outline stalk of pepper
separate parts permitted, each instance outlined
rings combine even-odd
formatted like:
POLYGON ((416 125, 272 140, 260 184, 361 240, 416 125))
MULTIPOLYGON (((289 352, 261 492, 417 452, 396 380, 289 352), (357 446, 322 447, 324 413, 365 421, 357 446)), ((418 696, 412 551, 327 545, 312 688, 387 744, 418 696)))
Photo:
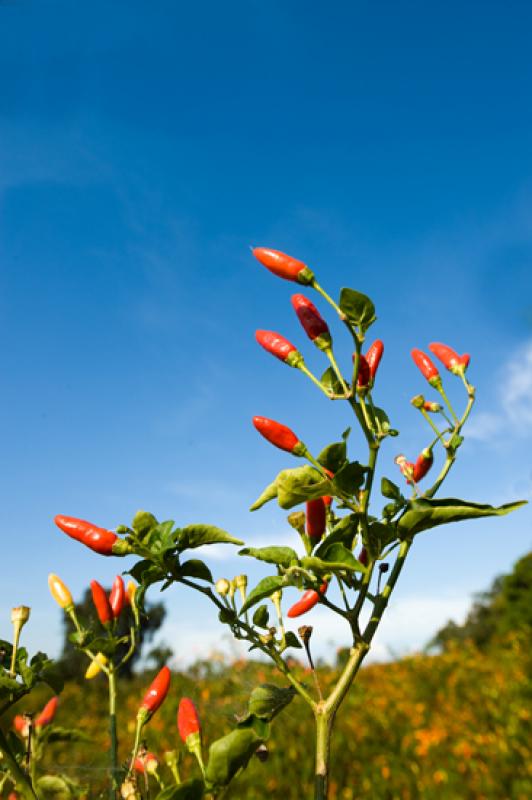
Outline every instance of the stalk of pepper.
POLYGON ((326 350, 330 348, 332 344, 332 339, 328 325, 322 317, 314 304, 302 294, 294 294, 291 298, 292 305, 301 324, 308 336, 319 349, 326 350))
POLYGON ((72 538, 82 543, 97 553, 108 556, 111 555, 125 555, 132 550, 127 542, 121 539, 113 532, 103 528, 98 527, 89 522, 79 519, 62 515, 57 515, 54 519, 56 525, 64 532, 72 538))
POLYGON ((261 330, 257 330, 255 335, 257 341, 265 350, 273 355, 280 360, 292 367, 298 367, 303 361, 303 357, 296 347, 285 338, 279 334, 272 331, 261 330))
POLYGON ((303 262, 292 257, 280 251, 268 248, 258 247, 252 250, 254 257, 270 271, 277 276, 286 280, 297 282, 304 284, 310 284, 314 277, 314 273, 303 262))
POLYGON ((113 618, 115 619, 119 617, 125 604, 125 589, 124 582, 121 576, 117 575, 113 583, 109 597, 109 603, 112 613, 113 618))
POLYGON ((102 586, 94 579, 90 584, 93 602, 100 622, 104 627, 108 627, 113 619, 113 613, 106 593, 102 586))
POLYGON ((313 500, 307 501, 306 506, 306 526, 307 534, 313 544, 320 540, 325 532, 326 526, 326 509, 325 498, 321 497, 313 500))
POLYGON ((422 351, 418 349, 413 349, 411 352, 412 357, 416 365, 426 379, 432 386, 436 387, 441 384, 441 379, 438 370, 430 358, 422 351))
POLYGON ((470 356, 467 354, 460 356, 450 347, 441 343, 429 343, 429 348, 434 355, 443 363, 447 370, 457 375, 460 375, 464 373, 470 361, 470 356))
POLYGON ((48 583, 51 595, 56 602, 62 609, 67 610, 72 609, 74 606, 73 598, 68 588, 60 578, 56 574, 50 573, 48 579, 48 583))
POLYGON ((59 700, 56 695, 49 700, 35 720, 35 728, 42 728, 48 726, 54 719, 57 709, 59 700))
POLYGON ((273 445, 296 456, 304 456, 307 452, 307 448, 298 438, 292 430, 278 422, 261 416, 255 416, 253 419, 253 425, 262 436, 273 445))
POLYGON ((417 483, 424 478, 430 469, 433 463, 433 453, 431 448, 425 448, 418 457, 413 468, 413 479, 415 483, 417 483))
POLYGON ((320 598, 327 590, 328 585, 325 581, 320 587, 319 592, 314 590, 309 590, 305 591, 299 600, 291 607, 287 613, 288 618, 295 618, 307 612, 316 606, 320 598))
POLYGON ((378 368, 384 351, 384 343, 380 340, 375 340, 365 355, 365 359, 369 367, 370 379, 371 384, 373 385, 378 368))

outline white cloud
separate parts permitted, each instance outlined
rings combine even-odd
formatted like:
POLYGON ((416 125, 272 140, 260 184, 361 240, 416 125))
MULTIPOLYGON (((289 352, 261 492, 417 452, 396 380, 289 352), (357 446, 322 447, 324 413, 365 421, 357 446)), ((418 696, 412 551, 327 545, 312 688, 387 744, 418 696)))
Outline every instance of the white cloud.
POLYGON ((467 424, 467 437, 480 441, 492 441, 508 431, 520 437, 532 435, 532 341, 529 341, 515 353, 511 359, 503 365, 499 374, 498 383, 500 390, 497 406, 493 411, 476 414, 467 424))

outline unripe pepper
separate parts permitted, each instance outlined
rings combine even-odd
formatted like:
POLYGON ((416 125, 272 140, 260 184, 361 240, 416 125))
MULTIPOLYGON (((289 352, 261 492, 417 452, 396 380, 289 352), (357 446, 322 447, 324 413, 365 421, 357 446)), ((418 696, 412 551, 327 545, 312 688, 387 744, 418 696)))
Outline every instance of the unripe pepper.
POLYGON ((159 672, 146 693, 142 702, 137 716, 145 722, 157 711, 167 696, 170 684, 171 674, 168 667, 164 666, 159 672))
POLYGON ((101 585, 94 579, 90 584, 93 602, 99 619, 101 623, 104 627, 108 627, 113 618, 113 615, 110 604, 105 591, 101 585))
POLYGON ((306 528, 307 534, 313 543, 321 539, 326 530, 326 506, 323 497, 312 500, 306 502, 306 528))
POLYGON ((65 610, 68 609, 73 608, 74 604, 72 596, 69 590, 62 580, 56 574, 50 573, 48 579, 48 583, 51 595, 58 605, 65 610))
POLYGON ((446 368, 454 374, 460 374, 464 372, 468 365, 470 360, 470 355, 459 356, 453 349, 446 345, 441 343, 429 343, 429 348, 434 355, 443 363, 446 368))
POLYGON ((277 276, 287 280, 298 282, 304 284, 310 284, 314 277, 314 273, 301 261, 289 256, 283 252, 267 248, 258 247, 252 250, 253 254, 257 259, 261 263, 270 271, 277 276))
POLYGON ((35 728, 42 728, 48 726, 53 720, 56 713, 59 699, 56 695, 49 700, 35 720, 35 728))
POLYGON ((375 379, 376 373, 380 363, 384 350, 384 343, 380 340, 375 340, 365 355, 365 359, 369 367, 371 385, 373 384, 375 379))
POLYGON ((321 597, 327 590, 328 585, 325 581, 320 587, 319 592, 312 590, 305 591, 299 600, 291 607, 287 613, 288 618, 295 618, 305 613, 315 607, 321 597))
POLYGON ((413 473, 413 480, 417 483, 423 479, 430 469, 433 463, 433 453, 431 448, 425 448, 418 457, 414 466, 413 473))
POLYGON ((292 367, 296 367, 303 361, 303 357, 296 347, 285 338, 279 334, 272 331, 257 330, 255 335, 258 343, 266 350, 280 360, 292 367))
POLYGON ((331 346, 332 340, 328 326, 313 303, 302 294, 294 294, 291 298, 291 302, 301 324, 310 339, 321 349, 326 349, 331 346))
POLYGON ((61 515, 57 515, 54 519, 56 525, 64 532, 72 538, 82 543, 97 553, 108 556, 111 555, 124 555, 131 550, 130 546, 113 532, 103 528, 98 527, 89 522, 72 517, 61 515))
POLYGON ((107 664, 108 660, 106 656, 99 651, 89 665, 86 671, 84 676, 86 680, 91 680, 98 675, 101 671, 103 666, 107 664))
POLYGON ((264 438, 272 444, 280 449, 298 456, 303 456, 306 452, 306 447, 289 428, 273 420, 256 415, 253 419, 253 425, 264 438))
POLYGON ((109 603, 112 613, 113 618, 119 618, 125 603, 125 589, 124 582, 121 576, 117 575, 113 583, 109 597, 109 603))
POLYGON ((429 357, 422 351, 418 349, 413 349, 411 352, 412 357, 416 365, 428 382, 433 386, 437 386, 440 382, 440 378, 439 371, 429 357))

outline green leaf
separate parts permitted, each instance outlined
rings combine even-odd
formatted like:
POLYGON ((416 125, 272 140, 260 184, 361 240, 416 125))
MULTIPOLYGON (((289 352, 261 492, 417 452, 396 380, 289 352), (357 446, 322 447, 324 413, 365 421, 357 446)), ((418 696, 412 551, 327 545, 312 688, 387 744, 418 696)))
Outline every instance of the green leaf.
POLYGON ((253 623, 257 626, 266 630, 269 626, 269 613, 267 605, 264 604, 258 607, 254 613, 253 618, 253 623))
POLYGON ((183 563, 180 567, 179 574, 185 577, 191 577, 203 580, 212 583, 213 579, 211 572, 207 566, 203 561, 196 559, 192 559, 183 563))
POLYGON ((43 796, 47 800, 68 800, 71 796, 70 788, 65 780, 59 776, 49 775, 44 775, 37 780, 37 785, 39 796, 43 796))
POLYGON ((341 309, 352 324, 359 327, 364 332, 376 320, 375 307, 370 298, 361 293, 349 288, 343 288, 341 291, 339 305, 341 309))
POLYGON ((292 548, 275 546, 260 548, 245 548, 239 551, 239 555, 253 557, 261 561, 278 565, 287 568, 293 563, 298 563, 298 558, 297 554, 292 548))
POLYGON ((324 552, 334 543, 338 542, 346 546, 350 551, 352 543, 357 532, 358 519, 358 515, 354 514, 350 514, 340 519, 331 532, 320 544, 313 554, 321 558, 324 552))
POLYGON ((335 475, 333 481, 333 486, 337 488, 338 492, 342 494, 352 495, 356 494, 363 484, 365 476, 368 470, 357 461, 346 464, 335 475))
POLYGON ((367 528, 367 536, 364 542, 372 558, 378 558, 382 553, 385 547, 397 538, 397 533, 395 525, 387 525, 374 520, 367 528))
POLYGON ((179 549, 194 548, 204 545, 219 543, 228 543, 238 545, 244 544, 241 540, 237 539, 222 529, 212 525, 202 524, 193 524, 182 529, 179 540, 179 549))
POLYGON ((128 572, 138 583, 146 586, 164 579, 167 573, 158 566, 147 559, 143 559, 135 564, 133 566, 128 572))
POLYGON ((220 622, 224 624, 233 624, 236 619, 236 613, 232 609, 224 608, 220 610, 218 617, 220 622))
POLYGON ((394 483, 390 480, 385 477, 383 477, 381 481, 381 493, 384 497, 400 502, 405 499, 404 498, 399 487, 394 483))
POLYGON ((260 508, 268 502, 273 499, 277 497, 277 484, 275 479, 271 484, 269 484, 256 501, 250 506, 250 511, 254 511, 260 508))
POLYGON ((157 794, 155 800, 200 800, 204 797, 205 789, 205 785, 203 781, 198 779, 190 779, 182 783, 178 786, 173 785, 167 787, 157 794))
POLYGON ((317 461, 325 468, 335 473, 344 465, 347 459, 347 451, 346 440, 333 443, 324 448, 318 456, 317 461))
POLYGON ((356 559, 352 552, 341 543, 332 543, 324 549, 321 557, 324 562, 329 563, 336 568, 342 566, 351 571, 365 572, 367 570, 362 563, 356 559))
POLYGON ((401 538, 413 535, 440 525, 470 519, 505 515, 525 505, 527 501, 520 501, 496 507, 450 498, 437 500, 421 499, 409 502, 407 509, 397 522, 397 531, 401 538))
POLYGON ((40 741, 46 741, 47 743, 62 742, 90 742, 91 738, 81 730, 74 728, 66 728, 54 725, 48 727, 43 730, 40 736, 40 741))
POLYGON ((315 499, 332 493, 332 486, 331 481, 324 479, 316 469, 307 465, 293 469, 284 470, 277 476, 278 502, 280 506, 285 509, 289 509, 301 503, 311 499, 315 499))
POLYGON ((336 394, 343 394, 344 390, 335 372, 332 367, 328 367, 325 371, 321 377, 320 381, 322 385, 329 393, 336 394))
POLYGON ((249 728, 239 728, 214 742, 209 749, 209 756, 205 774, 208 791, 215 791, 227 785, 240 769, 245 768, 262 740, 251 727, 249 728))
POLYGON ((282 688, 272 684, 263 684, 253 690, 250 696, 248 707, 249 714, 254 715, 269 722, 287 706, 292 700, 296 693, 294 687, 282 688))
POLYGON ((149 512, 143 511, 138 511, 132 521, 132 528, 139 538, 143 538, 154 528, 158 526, 158 522, 154 515, 149 512))
POLYGON ((399 432, 392 430, 388 416, 384 410, 374 406, 373 410, 375 417, 379 421, 382 432, 387 434, 391 436, 397 436, 399 432))
POLYGON ((270 576, 261 580, 253 590, 249 594, 246 601, 243 605, 240 611, 240 616, 242 614, 254 605, 268 597, 276 591, 287 585, 288 585, 285 577, 279 576, 270 576))
POLYGON ((295 648, 302 649, 302 645, 296 635, 293 631, 287 631, 285 635, 285 649, 290 647, 295 648))

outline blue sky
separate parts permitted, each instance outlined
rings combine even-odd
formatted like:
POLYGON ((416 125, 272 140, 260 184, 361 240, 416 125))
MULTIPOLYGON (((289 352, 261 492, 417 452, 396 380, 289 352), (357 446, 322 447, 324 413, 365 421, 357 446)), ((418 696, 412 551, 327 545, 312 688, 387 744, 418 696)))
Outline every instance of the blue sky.
MULTIPOLYGON (((300 329, 289 304, 293 286, 276 279, 251 258, 248 245, 273 246, 308 261, 333 295, 346 284, 372 295, 379 318, 373 330, 387 346, 375 395, 402 435, 382 448, 382 472, 394 478, 393 457, 400 451, 413 457, 430 439, 408 402, 425 385, 409 357, 410 349, 438 339, 472 354, 471 380, 478 388, 478 404, 467 441, 443 494, 499 503, 532 495, 532 292, 532 140, 530 28, 532 13, 529 3, 355 3, 247 2, 225 4, 14 2, 0 4, 0 321, 2 341, 3 576, 0 594, 3 609, 24 602, 34 607, 27 642, 55 654, 59 646, 60 617, 45 585, 48 572, 57 571, 78 594, 93 577, 108 583, 123 562, 105 561, 60 535, 51 522, 56 513, 72 514, 112 528, 145 507, 165 519, 214 522, 252 543, 289 541, 282 510, 272 506, 252 515, 246 510, 273 474, 291 463, 257 436, 249 421, 257 413, 289 423, 314 450, 337 437, 350 421, 345 408, 330 405, 298 374, 268 357, 254 342, 255 328, 277 329, 301 347, 315 372, 325 367, 300 329)), ((464 614, 472 593, 483 589, 530 547, 531 510, 499 520, 466 523, 420 536, 376 648, 377 655, 421 646, 444 620, 464 614)), ((215 618, 208 608, 177 590, 165 594, 171 620, 163 633, 181 663, 218 643, 215 618)), ((217 576, 241 572, 245 562, 217 550, 211 564, 217 576)), ((345 638, 316 611, 314 621, 322 624, 322 654, 345 638)), ((339 359, 349 363, 349 344, 338 326, 334 328, 339 359)), ((351 455, 363 459, 362 441, 353 437, 351 455)), ((452 397, 462 397, 450 379, 452 397)))

